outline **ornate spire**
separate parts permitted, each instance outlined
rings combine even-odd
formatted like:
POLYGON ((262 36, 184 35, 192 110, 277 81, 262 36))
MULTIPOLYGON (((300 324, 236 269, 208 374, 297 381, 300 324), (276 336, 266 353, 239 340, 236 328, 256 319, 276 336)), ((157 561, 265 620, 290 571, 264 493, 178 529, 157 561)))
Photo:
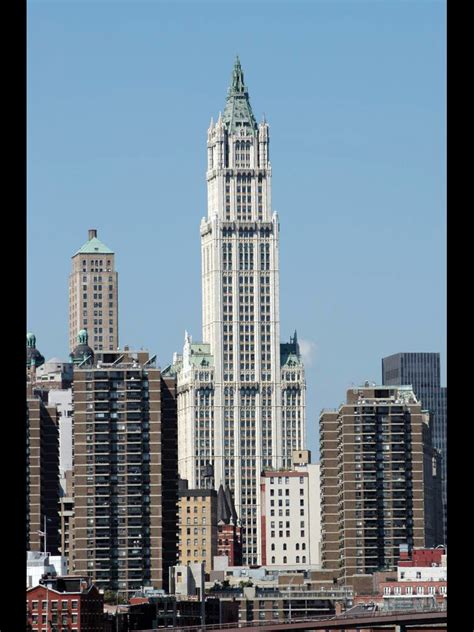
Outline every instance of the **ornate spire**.
POLYGON ((233 70, 231 84, 228 90, 227 99, 223 116, 223 122, 228 132, 234 133, 243 130, 247 133, 253 133, 257 128, 257 124, 250 105, 248 91, 244 81, 244 77, 239 58, 237 55, 233 70))
POLYGON ((234 64, 232 80, 232 85, 231 89, 236 92, 241 93, 246 92, 246 88, 244 82, 244 78, 243 73, 238 55, 237 54, 236 59, 234 64))

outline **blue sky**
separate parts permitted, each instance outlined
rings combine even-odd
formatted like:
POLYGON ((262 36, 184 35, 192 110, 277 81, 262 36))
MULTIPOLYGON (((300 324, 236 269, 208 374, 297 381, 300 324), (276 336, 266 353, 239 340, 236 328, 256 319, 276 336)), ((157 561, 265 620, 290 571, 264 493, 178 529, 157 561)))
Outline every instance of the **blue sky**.
POLYGON ((157 352, 162 368, 171 361, 173 350, 181 351, 185 328, 199 341, 201 332, 200 219, 206 212, 206 136, 209 119, 223 109, 235 55, 239 53, 255 116, 260 120, 264 112, 270 125, 274 207, 281 219, 281 339, 287 340, 296 327, 307 364, 307 418, 309 447, 317 453, 317 424, 321 407, 338 407, 351 384, 381 380, 381 357, 400 351, 440 351, 445 382, 446 332, 446 3, 427 1, 239 2, 47 2, 31 0, 28 4, 28 136, 27 163, 28 329, 36 334, 38 347, 46 357, 68 355, 68 279, 71 255, 86 241, 88 228, 98 228, 98 236, 115 251, 119 280, 120 343, 157 352))

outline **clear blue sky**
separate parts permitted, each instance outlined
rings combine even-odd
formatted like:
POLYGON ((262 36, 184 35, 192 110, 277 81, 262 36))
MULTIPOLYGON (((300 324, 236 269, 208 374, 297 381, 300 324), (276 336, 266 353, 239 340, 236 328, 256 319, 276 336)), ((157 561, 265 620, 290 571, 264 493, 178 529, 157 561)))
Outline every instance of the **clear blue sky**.
POLYGON ((88 228, 98 228, 98 236, 115 251, 119 280, 120 343, 157 352, 162 368, 171 361, 173 350, 181 351, 185 328, 199 341, 201 332, 200 219, 206 212, 206 136, 209 119, 223 109, 235 54, 239 53, 256 119, 264 113, 270 125, 274 209, 279 212, 281 227, 281 333, 286 341, 296 328, 307 358, 307 415, 309 447, 317 452, 317 423, 321 407, 336 407, 344 400, 346 388, 366 380, 381 381, 381 357, 400 351, 440 351, 445 379, 446 339, 446 3, 427 1, 239 2, 37 2, 28 3, 28 325, 45 357, 68 356, 68 279, 71 255, 86 241, 88 228))

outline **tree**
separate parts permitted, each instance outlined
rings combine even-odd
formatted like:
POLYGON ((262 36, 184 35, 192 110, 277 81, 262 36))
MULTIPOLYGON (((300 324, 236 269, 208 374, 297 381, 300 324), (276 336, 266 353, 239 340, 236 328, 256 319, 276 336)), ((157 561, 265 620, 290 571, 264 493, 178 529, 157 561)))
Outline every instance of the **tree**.
POLYGON ((112 590, 105 590, 104 593, 104 603, 113 605, 120 604, 124 604, 128 603, 127 599, 120 594, 116 595, 118 593, 112 590))

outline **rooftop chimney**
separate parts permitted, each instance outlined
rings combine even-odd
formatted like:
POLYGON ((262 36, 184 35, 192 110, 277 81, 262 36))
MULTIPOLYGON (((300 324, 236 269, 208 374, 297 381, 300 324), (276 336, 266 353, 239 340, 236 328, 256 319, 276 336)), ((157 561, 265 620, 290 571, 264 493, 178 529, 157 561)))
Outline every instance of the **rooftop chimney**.
POLYGON ((90 240, 94 238, 97 237, 97 230, 95 229, 89 229, 88 233, 89 237, 89 241, 90 240))

